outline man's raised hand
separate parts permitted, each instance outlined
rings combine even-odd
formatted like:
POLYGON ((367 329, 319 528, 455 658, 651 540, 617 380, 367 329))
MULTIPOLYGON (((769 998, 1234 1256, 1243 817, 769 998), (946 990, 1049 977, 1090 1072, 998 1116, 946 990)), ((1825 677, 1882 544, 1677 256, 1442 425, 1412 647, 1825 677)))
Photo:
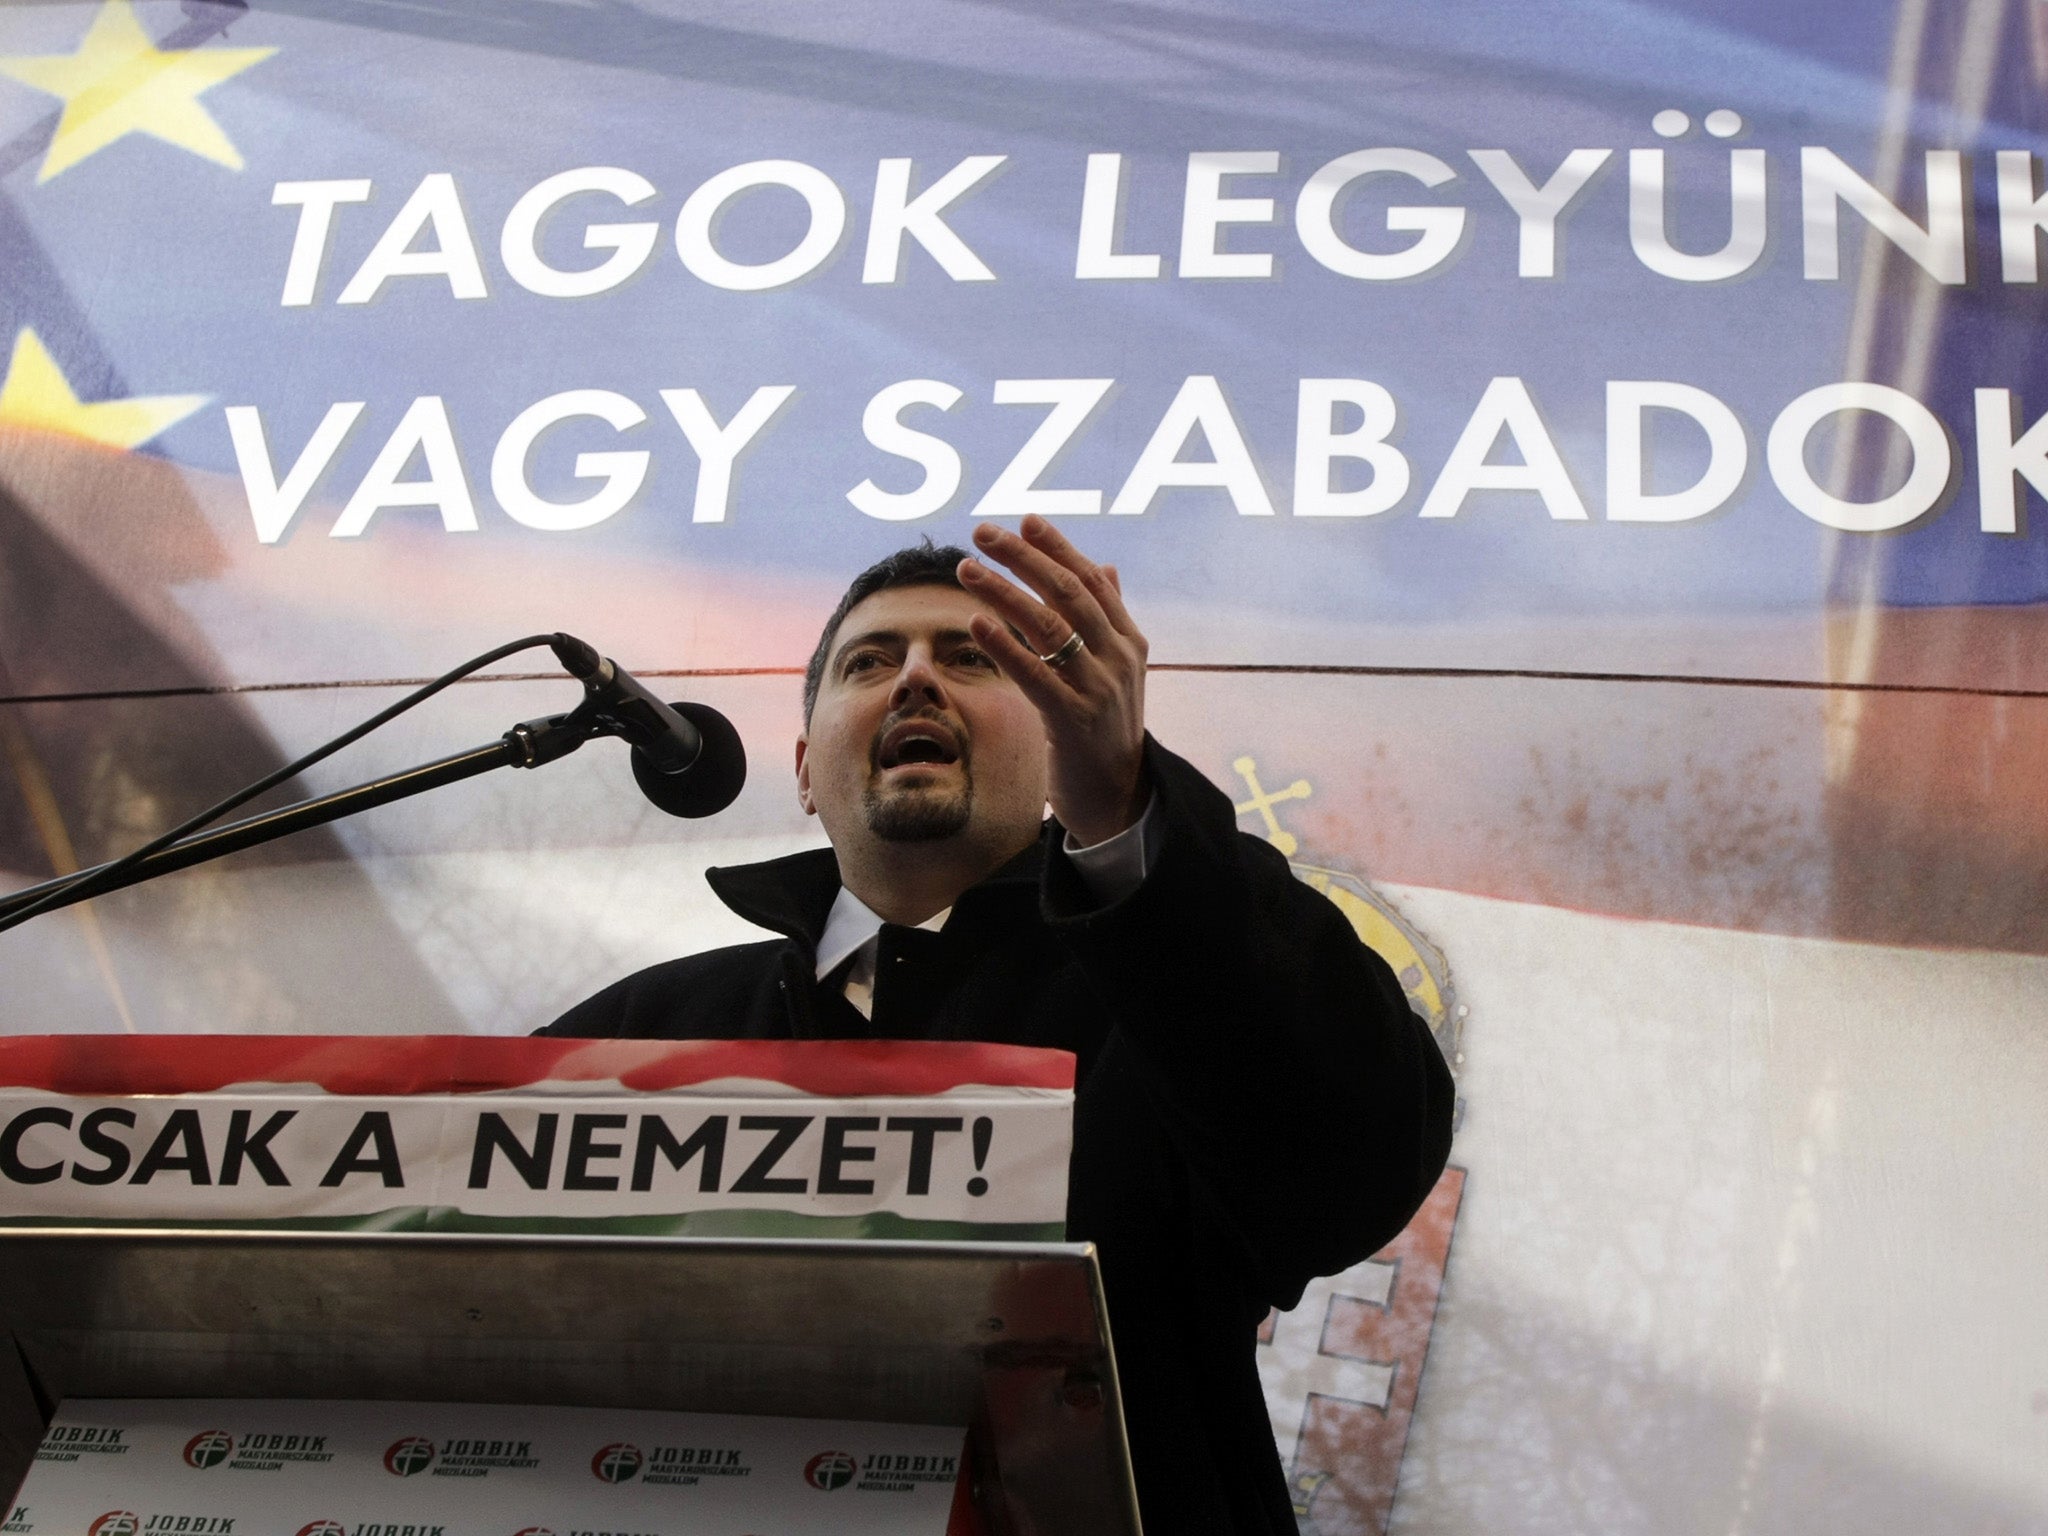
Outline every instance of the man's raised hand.
POLYGON ((964 587, 1003 620, 977 614, 969 624, 975 638, 1038 709, 1048 738, 1048 794, 1054 813, 1081 846, 1097 844, 1137 823, 1149 794, 1143 775, 1144 687, 1148 643, 1125 609, 1115 568, 1092 562, 1048 522, 1034 515, 1025 517, 1017 534, 985 521, 973 533, 979 554, 1011 571, 1038 599, 974 559, 964 560, 958 571, 964 587), (1057 666, 1048 663, 1077 634, 1083 644, 1057 666), (1011 628, 1026 637, 1020 645, 1011 628))

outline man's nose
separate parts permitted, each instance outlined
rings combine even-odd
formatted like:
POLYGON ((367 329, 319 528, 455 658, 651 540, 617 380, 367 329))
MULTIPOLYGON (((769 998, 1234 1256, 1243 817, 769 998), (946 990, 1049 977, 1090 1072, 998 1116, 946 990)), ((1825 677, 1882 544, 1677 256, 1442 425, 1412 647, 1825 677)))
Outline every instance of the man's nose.
POLYGON ((943 680, 930 649, 921 645, 913 645, 906 652, 897 674, 890 702, 892 710, 900 710, 922 702, 943 703, 945 696, 943 680))

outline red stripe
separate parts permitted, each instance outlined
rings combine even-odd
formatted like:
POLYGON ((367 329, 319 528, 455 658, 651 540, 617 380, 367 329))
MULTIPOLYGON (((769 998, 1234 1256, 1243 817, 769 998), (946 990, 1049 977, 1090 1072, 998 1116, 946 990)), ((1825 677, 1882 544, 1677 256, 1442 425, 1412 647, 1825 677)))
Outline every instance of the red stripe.
POLYGON ((661 1091, 733 1077, 767 1080, 821 1096, 923 1095, 971 1084, 1057 1089, 1073 1088, 1075 1059, 1071 1053, 1030 1047, 950 1042, 854 1041, 663 1041, 423 1036, 406 1037, 175 1035, 143 1036, 44 1035, 0 1038, 0 1087, 24 1087, 82 1096, 209 1092, 236 1085, 309 1083, 343 1096, 501 1091, 542 1082, 617 1082, 634 1091, 661 1091))

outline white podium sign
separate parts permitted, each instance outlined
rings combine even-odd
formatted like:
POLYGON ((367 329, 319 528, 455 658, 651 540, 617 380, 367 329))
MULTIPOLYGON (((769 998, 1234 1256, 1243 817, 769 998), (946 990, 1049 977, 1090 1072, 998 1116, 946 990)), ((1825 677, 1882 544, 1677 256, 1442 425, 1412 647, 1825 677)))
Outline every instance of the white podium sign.
POLYGON ((9 1536, 587 1536, 787 1536, 828 1532, 835 1536, 945 1536, 959 1480, 964 1432, 960 1428, 586 1408, 284 1400, 105 1399, 67 1401, 56 1416, 4 1524, 9 1536))

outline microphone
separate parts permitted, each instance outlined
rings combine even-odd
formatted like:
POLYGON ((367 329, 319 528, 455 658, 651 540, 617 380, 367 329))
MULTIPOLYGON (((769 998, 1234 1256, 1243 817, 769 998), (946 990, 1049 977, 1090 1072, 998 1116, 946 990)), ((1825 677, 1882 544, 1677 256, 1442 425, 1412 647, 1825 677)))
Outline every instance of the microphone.
POLYGON ((585 705, 606 728, 632 745, 632 772, 642 792, 658 809, 680 817, 703 817, 727 808, 739 794, 746 777, 745 749, 737 731, 723 715, 708 706, 689 702, 667 703, 587 643, 566 633, 555 633, 549 645, 564 668, 586 687, 585 705))

